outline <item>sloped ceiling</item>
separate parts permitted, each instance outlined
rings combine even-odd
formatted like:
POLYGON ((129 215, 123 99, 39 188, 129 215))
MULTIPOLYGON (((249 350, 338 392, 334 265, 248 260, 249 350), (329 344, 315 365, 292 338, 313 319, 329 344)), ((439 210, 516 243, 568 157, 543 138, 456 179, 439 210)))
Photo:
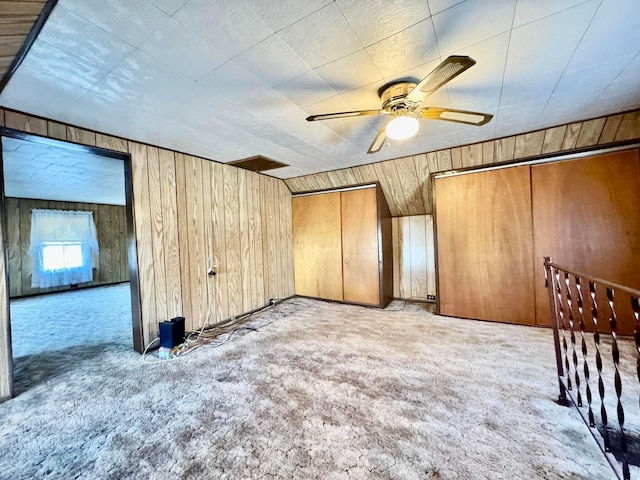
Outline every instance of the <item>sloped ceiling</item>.
POLYGON ((640 2, 633 0, 283 0, 149 0, 60 0, 21 66, 0 95, 0 105, 91 129, 227 162, 262 154, 292 166, 268 173, 283 178, 364 164, 501 137, 640 107, 640 2), (372 155, 365 153, 384 117, 365 117, 309 123, 304 120, 310 114, 379 107, 378 89, 387 82, 402 78, 421 79, 450 54, 469 55, 478 63, 427 99, 425 105, 481 111, 496 115, 493 121, 479 128, 423 119, 418 137, 391 145, 372 155))

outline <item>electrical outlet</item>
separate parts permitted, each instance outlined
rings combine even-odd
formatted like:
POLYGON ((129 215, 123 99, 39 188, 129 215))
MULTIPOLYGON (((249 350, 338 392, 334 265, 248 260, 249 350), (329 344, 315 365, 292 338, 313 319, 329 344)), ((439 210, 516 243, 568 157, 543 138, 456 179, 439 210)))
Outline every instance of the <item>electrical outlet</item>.
POLYGON ((427 295, 427 300, 431 300, 435 301, 436 300, 436 296, 434 295, 427 295))

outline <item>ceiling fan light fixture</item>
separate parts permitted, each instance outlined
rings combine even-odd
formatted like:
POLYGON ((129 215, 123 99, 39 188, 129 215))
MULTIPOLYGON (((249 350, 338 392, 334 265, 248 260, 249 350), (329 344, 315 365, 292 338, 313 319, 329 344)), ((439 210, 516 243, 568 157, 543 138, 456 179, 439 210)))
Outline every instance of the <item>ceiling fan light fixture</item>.
POLYGON ((419 129, 419 123, 417 119, 409 116, 397 116, 386 125, 385 131, 388 138, 394 140, 402 140, 407 139, 416 135, 419 129))

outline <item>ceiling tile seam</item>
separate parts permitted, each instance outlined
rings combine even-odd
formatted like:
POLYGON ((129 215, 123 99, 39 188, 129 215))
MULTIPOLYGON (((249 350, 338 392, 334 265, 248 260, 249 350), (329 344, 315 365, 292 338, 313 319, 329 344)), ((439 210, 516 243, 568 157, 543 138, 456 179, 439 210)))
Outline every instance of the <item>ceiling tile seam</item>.
POLYGON ((335 3, 335 0, 331 0, 315 10, 289 24, 285 25, 281 28, 277 30, 271 28, 261 16, 251 8, 252 7, 245 2, 243 3, 246 7, 266 24, 276 34, 293 25, 305 19, 321 10, 325 8, 332 3, 335 3))
MULTIPOLYGON (((111 32, 105 29, 93 22, 89 19, 74 12, 63 6, 62 7, 68 12, 79 18, 92 25, 103 32, 117 39, 122 42, 127 44, 131 46, 136 50, 138 50, 138 46, 141 45, 151 37, 156 30, 150 31, 149 35, 144 37, 144 39, 138 44, 140 45, 135 45, 125 40, 120 37, 115 35, 111 32)), ((154 4, 150 4, 155 8, 165 15, 169 16, 168 14, 159 8, 154 4)), ((56 7, 60 6, 60 4, 57 4, 56 7)))
MULTIPOLYGON (((592 17, 579 40, 577 43, 575 48, 567 62, 553 89, 541 111, 542 116, 547 107, 551 99, 555 93, 563 77, 567 70, 570 63, 581 44, 585 36, 589 30, 594 20, 601 8, 604 0, 600 0, 600 2, 592 17)), ((585 2, 565 10, 563 11, 567 11, 580 5, 583 5, 588 2, 585 2)))
POLYGON ((501 81, 500 92, 498 98, 498 103, 496 113, 495 120, 493 124, 493 131, 492 135, 494 135, 499 121, 500 113, 500 106, 503 92, 507 66, 509 57, 509 53, 511 46, 511 41, 513 30, 513 24, 514 24, 517 6, 517 0, 514 5, 514 9, 512 17, 511 26, 509 30, 509 38, 507 42, 508 46, 503 67, 502 77, 501 81))
MULTIPOLYGON (((553 13, 548 14, 527 22, 521 24, 513 28, 518 28, 529 25, 544 20, 553 16, 583 5, 592 1, 593 0, 585 0, 557 11, 553 13)), ((520 1, 522 0, 517 0, 517 2, 520 1)))
POLYGON ((598 94, 594 99, 589 106, 591 107, 595 102, 599 100, 602 95, 608 88, 612 84, 620 77, 623 73, 635 60, 640 58, 640 49, 615 76, 610 81, 598 94))
MULTIPOLYGON (((309 72, 309 70, 315 70, 311 65, 289 46, 289 45, 277 32, 273 32, 273 33, 264 39, 233 56, 228 59, 235 61, 235 59, 241 56, 251 49, 255 47, 261 43, 275 36, 279 38, 292 52, 296 57, 308 67, 308 70, 302 74, 298 75, 299 76, 309 72)), ((285 80, 276 85, 273 85, 272 88, 288 81, 292 80, 292 77, 287 80, 285 80)), ((244 68, 237 62, 240 67, 244 68)), ((294 78, 298 77, 293 77, 294 78)))
MULTIPOLYGON (((272 28, 265 24, 272 32, 269 36, 249 46, 248 47, 232 57, 227 54, 219 49, 210 41, 202 36, 197 32, 186 25, 173 16, 177 14, 171 15, 171 18, 181 25, 184 29, 194 35, 207 44, 216 51, 220 53, 223 57, 227 59, 225 62, 234 58, 259 44, 267 38, 269 38, 275 33, 272 28)), ((183 7, 189 3, 190 2, 186 2, 183 7)), ((152 32, 153 35, 157 30, 157 29, 152 32)), ((262 18, 258 17, 264 22, 262 18)), ((178 11, 182 9, 181 7, 178 11)))

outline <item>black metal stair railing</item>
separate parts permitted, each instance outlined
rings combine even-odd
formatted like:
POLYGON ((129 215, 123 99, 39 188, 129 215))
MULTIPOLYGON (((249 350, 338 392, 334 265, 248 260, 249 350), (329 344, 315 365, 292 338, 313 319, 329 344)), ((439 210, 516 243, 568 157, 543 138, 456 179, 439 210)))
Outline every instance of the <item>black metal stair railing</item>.
POLYGON ((640 291, 570 270, 551 262, 547 256, 544 261, 554 339, 559 387, 559 403, 566 405, 575 405, 618 477, 627 480, 631 478, 630 464, 640 467, 640 291), (597 373, 598 400, 594 398, 592 374, 594 362, 597 373), (629 333, 633 329, 633 339, 620 338, 621 325, 629 333), (614 411, 617 419, 617 427, 610 424, 609 415, 614 411), (635 362, 635 375, 629 374, 628 366, 635 362), (589 339, 590 332, 593 336, 592 348, 589 339), (606 395, 613 390, 616 396, 606 395), (601 307, 606 302, 607 306, 601 307))

